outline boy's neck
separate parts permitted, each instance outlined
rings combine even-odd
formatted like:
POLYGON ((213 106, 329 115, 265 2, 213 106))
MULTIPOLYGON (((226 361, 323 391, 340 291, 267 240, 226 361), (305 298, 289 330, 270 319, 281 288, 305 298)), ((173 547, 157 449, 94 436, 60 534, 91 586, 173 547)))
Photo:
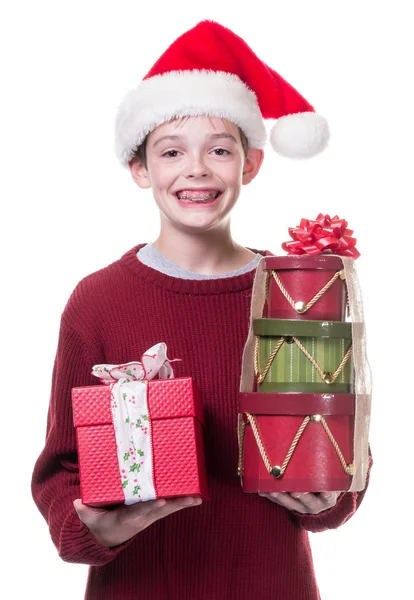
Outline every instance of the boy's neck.
POLYGON ((233 271, 241 268, 250 262, 254 257, 255 253, 236 243, 232 238, 230 232, 206 232, 202 234, 193 235, 175 231, 173 236, 170 231, 168 236, 161 233, 153 243, 156 249, 168 259, 182 268, 195 273, 207 275, 217 275, 233 271))

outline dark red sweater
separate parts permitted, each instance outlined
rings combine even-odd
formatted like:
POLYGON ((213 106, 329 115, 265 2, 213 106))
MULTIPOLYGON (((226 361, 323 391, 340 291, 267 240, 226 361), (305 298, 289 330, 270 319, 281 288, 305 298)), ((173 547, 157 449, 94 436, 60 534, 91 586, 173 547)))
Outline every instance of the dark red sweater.
POLYGON ((91 565, 85 597, 89 600, 315 600, 319 597, 315 578, 307 530, 315 532, 338 527, 348 520, 358 507, 364 493, 343 493, 335 507, 316 515, 299 515, 254 494, 243 493, 237 474, 237 402, 242 354, 248 331, 253 272, 234 277, 208 280, 190 280, 171 277, 142 264, 135 256, 142 244, 127 252, 121 259, 82 280, 75 289, 63 312, 53 378, 45 447, 35 465, 32 488, 34 499, 49 525, 51 536, 63 560, 91 565), (161 341, 166 342, 169 356, 182 358, 174 366, 175 376, 193 376, 201 389, 206 419, 206 455, 210 500, 195 508, 181 511, 157 522, 121 546, 109 549, 96 543, 78 517, 71 503, 80 496, 75 434, 71 405, 71 387, 100 384, 90 373, 93 365, 101 363, 123 363, 138 359, 146 349, 161 341))

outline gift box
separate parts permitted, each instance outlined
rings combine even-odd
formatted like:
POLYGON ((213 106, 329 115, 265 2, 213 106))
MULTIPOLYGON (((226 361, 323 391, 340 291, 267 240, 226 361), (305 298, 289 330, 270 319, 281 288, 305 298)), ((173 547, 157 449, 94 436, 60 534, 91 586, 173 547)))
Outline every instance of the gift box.
MULTIPOLYGON (((191 377, 131 380, 121 378, 114 384, 100 385, 72 388, 72 400, 79 459, 81 498, 83 503, 96 506, 124 503, 128 504, 158 498, 168 498, 190 495, 208 499, 203 440, 203 409, 198 387, 191 377), (141 407, 136 413, 140 390, 144 395, 145 410, 141 407), (117 415, 123 402, 120 422, 117 415), (115 394, 114 385, 119 386, 115 394)), ((116 368, 115 377, 120 377, 120 368, 128 376, 139 362, 112 368, 103 367, 112 377, 116 368)), ((148 376, 148 367, 142 371, 148 376)))
POLYGON ((347 295, 342 261, 340 257, 322 254, 317 256, 297 256, 293 255, 277 257, 276 256, 266 257, 263 263, 263 268, 267 273, 269 279, 268 304, 268 317, 284 319, 327 320, 338 321, 345 320, 346 316, 347 295))
POLYGON ((238 470, 244 492, 277 492, 360 491, 365 488, 369 464, 368 439, 371 404, 371 376, 366 354, 365 331, 361 292, 354 263, 359 254, 353 234, 345 220, 320 213, 315 220, 302 219, 297 227, 289 228, 290 241, 281 245, 289 256, 266 256, 259 263, 253 284, 249 332, 243 352, 238 423, 239 459, 238 470))
POLYGON ((352 360, 352 324, 347 322, 317 321, 306 321, 258 318, 253 321, 253 331, 256 337, 257 353, 256 370, 258 374, 257 391, 264 392, 305 392, 350 393, 354 391, 354 372, 352 360))
POLYGON ((243 416, 240 463, 239 467, 243 491, 248 492, 299 492, 344 491, 349 489, 353 472, 353 445, 355 402, 355 395, 349 394, 263 393, 239 393, 239 411, 243 416))
POLYGON ((346 220, 320 213, 314 220, 302 218, 298 226, 287 229, 292 240, 283 243, 282 248, 290 254, 280 257, 272 256, 265 259, 263 266, 268 278, 268 318, 341 321, 346 318, 347 293, 343 263, 340 256, 350 257, 356 259, 359 255, 356 246, 356 239, 352 237, 353 231, 349 229, 346 220))

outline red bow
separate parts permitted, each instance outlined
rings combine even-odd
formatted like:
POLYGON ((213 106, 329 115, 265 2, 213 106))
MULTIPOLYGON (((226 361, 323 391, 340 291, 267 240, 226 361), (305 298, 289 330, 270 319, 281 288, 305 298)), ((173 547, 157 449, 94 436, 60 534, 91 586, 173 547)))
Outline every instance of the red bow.
POLYGON ((328 250, 335 254, 346 256, 356 259, 361 255, 356 248, 356 239, 352 237, 353 230, 347 229, 348 222, 336 216, 332 217, 320 213, 315 220, 301 219, 299 226, 287 229, 293 241, 283 242, 282 247, 287 253, 300 255, 305 254, 313 256, 328 250))

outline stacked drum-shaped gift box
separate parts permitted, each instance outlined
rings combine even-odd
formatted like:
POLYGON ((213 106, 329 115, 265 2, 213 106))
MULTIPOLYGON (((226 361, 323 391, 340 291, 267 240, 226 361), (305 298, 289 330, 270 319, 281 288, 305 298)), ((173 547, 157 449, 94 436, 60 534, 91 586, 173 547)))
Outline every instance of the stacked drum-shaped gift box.
POLYGON ((328 252, 313 256, 307 255, 268 256, 261 261, 263 293, 262 302, 253 296, 249 353, 245 348, 243 377, 250 368, 247 364, 253 362, 254 375, 252 391, 242 391, 250 388, 242 385, 239 400, 239 473, 242 478, 243 490, 247 492, 294 492, 345 491, 350 489, 354 472, 355 398, 355 378, 352 343, 352 324, 347 317, 347 289, 344 265, 341 257, 328 252))

